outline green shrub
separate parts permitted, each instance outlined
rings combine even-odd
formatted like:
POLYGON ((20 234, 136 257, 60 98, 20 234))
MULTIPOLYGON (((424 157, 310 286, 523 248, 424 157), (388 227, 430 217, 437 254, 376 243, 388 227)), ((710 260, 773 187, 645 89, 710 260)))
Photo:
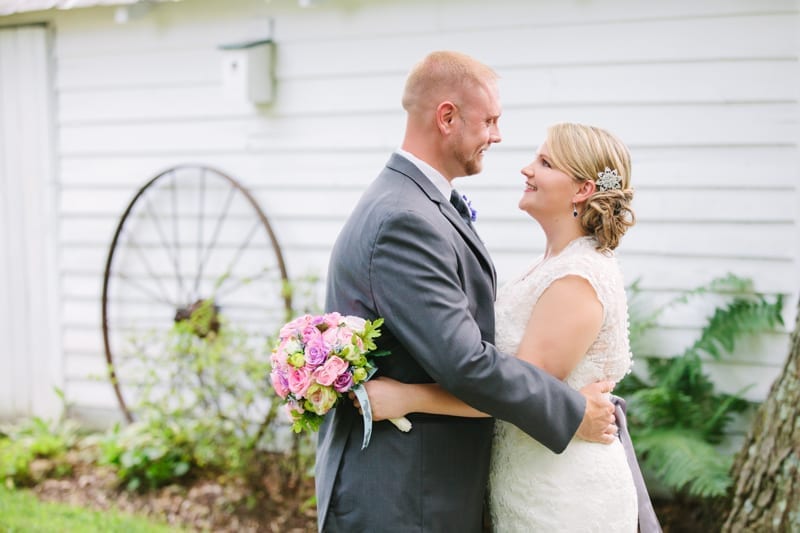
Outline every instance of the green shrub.
POLYGON ((10 483, 16 486, 22 486, 29 485, 32 481, 29 465, 35 459, 35 455, 26 446, 8 439, 2 439, 0 442, 0 476, 6 483, 10 483))
POLYGON ((120 482, 130 489, 153 488, 179 480, 194 471, 205 469, 236 473, 246 467, 249 458, 259 447, 268 446, 275 438, 273 424, 276 417, 277 403, 272 402, 271 390, 267 383, 269 359, 266 353, 266 338, 259 339, 230 327, 223 317, 214 313, 213 300, 201 302, 186 320, 177 321, 163 342, 158 359, 141 358, 141 372, 135 376, 139 386, 138 400, 133 409, 138 421, 122 429, 115 427, 102 442, 102 461, 116 468, 120 482), (210 325, 218 321, 218 328, 210 325))
POLYGON ((69 462, 64 461, 64 454, 78 443, 79 437, 79 428, 74 422, 68 421, 48 422, 38 417, 34 417, 12 425, 5 425, 0 432, 0 481, 17 486, 32 485, 36 480, 30 465, 37 459, 50 459, 48 473, 63 475, 69 472, 69 462))
POLYGON ((714 294, 723 301, 706 321, 698 339, 682 353, 669 358, 635 356, 636 360, 646 360, 647 376, 630 374, 615 388, 615 393, 627 398, 630 432, 643 468, 653 473, 667 487, 676 491, 685 491, 689 496, 712 497, 724 495, 731 482, 729 472, 733 457, 721 453, 716 447, 723 439, 734 414, 744 411, 751 405, 741 397, 746 388, 733 395, 717 392, 714 384, 704 372, 703 356, 719 360, 731 352, 742 337, 772 331, 781 324, 782 296, 778 296, 772 301, 754 290, 750 280, 728 275, 682 295, 650 312, 642 312, 638 284, 631 286, 631 344, 634 355, 644 350, 643 334, 657 326, 658 318, 669 308, 689 304, 694 298, 714 294))
POLYGON ((172 482, 187 474, 192 464, 192 458, 188 444, 167 431, 146 424, 134 423, 121 430, 118 424, 100 443, 100 464, 110 465, 116 468, 118 477, 128 490, 133 490, 158 487, 172 482))
MULTIPOLYGON (((205 471, 241 476, 255 483, 260 483, 265 459, 283 456, 282 468, 289 478, 306 475, 313 461, 313 447, 308 436, 290 436, 288 421, 278 419, 279 401, 269 382, 271 339, 267 333, 250 332, 234 327, 218 311, 212 299, 196 302, 187 317, 173 324, 166 338, 133 339, 138 351, 131 360, 140 371, 132 377, 138 387, 137 400, 133 409, 137 422, 128 427, 109 432, 102 446, 103 461, 116 468, 120 482, 130 489, 141 489, 163 485, 205 471)), ((318 279, 309 277, 283 288, 284 293, 291 294, 295 305, 300 301, 309 310, 318 279)))

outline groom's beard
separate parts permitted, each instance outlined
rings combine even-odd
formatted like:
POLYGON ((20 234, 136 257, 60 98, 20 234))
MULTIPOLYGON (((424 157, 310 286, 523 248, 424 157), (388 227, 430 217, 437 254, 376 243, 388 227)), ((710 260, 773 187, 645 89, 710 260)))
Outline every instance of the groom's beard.
POLYGON ((452 154, 454 159, 458 164, 461 170, 460 176, 469 176, 478 174, 482 171, 483 163, 483 157, 485 153, 489 148, 490 144, 483 145, 476 149, 472 150, 465 147, 466 144, 464 140, 463 135, 459 135, 457 139, 455 139, 452 154))

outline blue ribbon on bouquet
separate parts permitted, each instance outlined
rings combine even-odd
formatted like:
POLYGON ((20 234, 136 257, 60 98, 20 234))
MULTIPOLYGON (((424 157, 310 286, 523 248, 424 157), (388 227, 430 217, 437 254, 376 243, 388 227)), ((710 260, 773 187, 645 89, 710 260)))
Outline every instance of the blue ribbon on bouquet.
MULTIPOLYGON (((364 422, 364 432, 361 450, 365 449, 368 445, 370 441, 372 430, 372 412, 368 394, 362 383, 353 388, 353 391, 361 406, 363 420, 364 422)), ((369 373, 365 381, 368 380, 372 377, 376 370, 374 367, 369 373)))
POLYGON ((364 424, 364 429, 363 440, 361 450, 365 449, 368 445, 370 441, 372 430, 372 415, 368 395, 363 385, 359 385, 353 389, 358 400, 360 402, 364 424))

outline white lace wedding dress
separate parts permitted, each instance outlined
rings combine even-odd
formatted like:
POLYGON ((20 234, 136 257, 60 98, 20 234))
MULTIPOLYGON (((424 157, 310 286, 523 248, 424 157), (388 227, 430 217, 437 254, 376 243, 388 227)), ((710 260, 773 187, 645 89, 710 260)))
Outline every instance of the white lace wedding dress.
MULTIPOLYGON (((635 532, 637 528, 637 498, 631 474, 620 441, 605 445, 573 439, 563 453, 555 454, 509 423, 497 420, 494 439, 489 484, 489 504, 495 533, 524 532, 635 532)), ((567 384, 576 389, 599 380, 620 380, 629 370, 632 361, 629 348, 627 304, 621 272, 613 255, 596 252, 594 238, 583 237, 573 241, 558 255, 536 262, 528 272, 499 289, 496 305, 496 346, 507 353, 515 353, 535 303, 550 284, 561 277, 575 275, 587 279, 595 290, 604 310, 604 318, 600 333, 584 357, 566 379, 567 384)))

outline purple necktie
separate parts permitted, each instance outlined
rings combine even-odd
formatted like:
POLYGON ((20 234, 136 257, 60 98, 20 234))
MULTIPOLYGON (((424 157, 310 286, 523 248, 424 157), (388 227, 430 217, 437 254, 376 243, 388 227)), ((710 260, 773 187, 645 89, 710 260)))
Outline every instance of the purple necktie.
POLYGON ((470 229, 475 230, 474 226, 472 224, 470 209, 455 189, 453 189, 450 198, 450 202, 470 229))

